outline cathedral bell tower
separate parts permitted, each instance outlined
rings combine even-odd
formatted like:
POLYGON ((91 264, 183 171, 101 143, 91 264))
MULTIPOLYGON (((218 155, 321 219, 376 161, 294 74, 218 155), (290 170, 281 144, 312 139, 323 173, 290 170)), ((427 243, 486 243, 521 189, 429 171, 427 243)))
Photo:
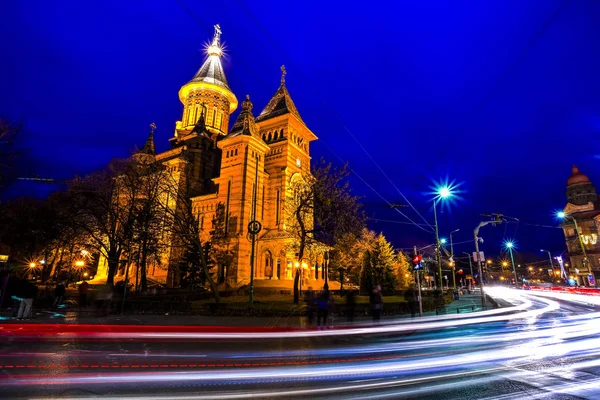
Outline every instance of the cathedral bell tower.
POLYGON ((175 136, 180 137, 184 136, 193 130, 194 126, 203 115, 205 125, 208 131, 221 135, 226 135, 228 130, 229 116, 238 107, 238 101, 228 85, 221 63, 221 58, 223 54, 223 49, 220 42, 221 31, 219 25, 215 25, 215 32, 211 43, 206 50, 208 57, 193 78, 180 89, 179 98, 184 106, 182 120, 177 122, 175 136))

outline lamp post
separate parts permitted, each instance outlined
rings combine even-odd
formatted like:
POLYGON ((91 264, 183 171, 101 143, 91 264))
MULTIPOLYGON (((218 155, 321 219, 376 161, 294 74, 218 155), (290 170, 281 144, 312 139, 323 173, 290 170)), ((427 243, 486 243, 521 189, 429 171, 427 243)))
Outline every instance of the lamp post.
POLYGON ((574 224, 576 234, 582 251, 583 259, 582 263, 585 269, 587 269, 588 273, 591 274, 591 270, 588 261, 587 256, 583 242, 578 226, 576 219, 574 217, 567 214, 563 211, 559 211, 556 215, 558 219, 571 219, 574 224))
POLYGON ((542 249, 539 250, 542 252, 546 252, 548 254, 550 262, 551 269, 554 271, 554 267, 552 258, 551 253, 550 251, 542 249))
POLYGON ((437 213, 436 209, 438 200, 442 200, 448 198, 452 196, 452 189, 448 186, 444 186, 437 189, 436 193, 436 197, 434 197, 433 202, 434 217, 436 240, 436 260, 438 268, 439 280, 440 288, 443 292, 443 281, 441 265, 440 243, 438 224, 437 217, 437 213))
POLYGON ((471 254, 467 252, 462 252, 467 255, 469 259, 469 263, 470 269, 471 278, 469 281, 469 291, 471 288, 473 276, 473 268, 472 263, 471 254))
POLYGON ((512 267, 515 280, 515 285, 518 285, 517 280, 518 282, 515 266, 513 254, 513 249, 515 246, 514 242, 510 241, 505 241, 504 245, 506 249, 508 249, 510 254, 512 267))
POLYGON ((324 286, 324 291, 327 292, 329 291, 328 280, 328 276, 329 256, 329 252, 327 249, 324 254, 325 279, 324 286))
POLYGON ((453 251, 453 247, 452 234, 457 232, 460 230, 458 229, 457 229, 449 233, 450 240, 451 256, 451 269, 453 280, 453 288, 456 290, 455 268, 455 264, 453 256, 454 255, 453 251))

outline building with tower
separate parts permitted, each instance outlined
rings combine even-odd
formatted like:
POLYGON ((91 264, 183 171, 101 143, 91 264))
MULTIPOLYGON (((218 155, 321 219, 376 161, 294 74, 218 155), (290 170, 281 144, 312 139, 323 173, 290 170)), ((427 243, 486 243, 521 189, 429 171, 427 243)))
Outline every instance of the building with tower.
MULTIPOLYGON (((286 230, 285 200, 294 181, 310 173, 310 143, 318 138, 303 121, 286 87, 286 72, 283 66, 279 87, 268 103, 255 118, 249 95, 241 103, 241 110, 230 129, 230 117, 238 107, 238 99, 229 86, 221 62, 223 54, 220 28, 216 24, 213 40, 207 50, 207 58, 192 79, 180 88, 179 98, 183 105, 182 119, 176 122, 174 134, 170 140, 170 150, 157 154, 154 147, 153 126, 144 147, 134 156, 163 165, 177 183, 178 187, 190 198, 202 233, 208 241, 216 214, 220 208, 225 219, 223 227, 233 256, 227 265, 218 265, 218 281, 235 287, 249 283, 250 270, 251 242, 248 235, 248 225, 254 219, 263 225, 256 241, 254 279, 288 281, 283 286, 291 286, 296 266, 295 255, 291 249, 292 236, 286 230)), ((177 266, 179 253, 172 248, 164 257, 166 265, 149 269, 150 279, 176 287, 179 281, 177 266)), ((317 275, 319 259, 307 260, 306 277, 317 275)))
POLYGON ((568 179, 566 192, 567 204, 564 209, 565 218, 562 224, 570 260, 569 269, 569 274, 577 279, 578 285, 593 286, 600 276, 600 244, 598 239, 600 223, 600 203, 595 187, 586 175, 582 174, 577 167, 573 166, 571 175, 568 179))

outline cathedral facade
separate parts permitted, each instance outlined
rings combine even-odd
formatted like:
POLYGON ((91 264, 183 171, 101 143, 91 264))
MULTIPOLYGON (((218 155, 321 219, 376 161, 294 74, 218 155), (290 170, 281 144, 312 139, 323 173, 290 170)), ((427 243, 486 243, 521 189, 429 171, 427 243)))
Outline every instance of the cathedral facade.
MULTIPOLYGON (((220 41, 221 32, 217 24, 211 45, 207 48, 207 58, 196 74, 179 91, 179 98, 183 105, 182 119, 176 122, 174 135, 170 140, 170 150, 157 154, 154 149, 153 128, 147 142, 139 153, 164 166, 191 201, 204 241, 209 240, 214 218, 219 208, 223 211, 225 234, 233 257, 226 265, 218 265, 218 282, 237 288, 250 282, 252 240, 249 233, 249 222, 258 221, 262 228, 255 241, 254 280, 281 281, 281 286, 291 286, 298 264, 291 246, 293 237, 286 229, 286 216, 285 201, 295 180, 310 172, 310 143, 317 138, 303 121, 285 85, 285 69, 283 65, 280 85, 268 103, 256 117, 249 96, 242 101, 240 112, 230 128, 230 118, 238 106, 238 99, 229 86, 221 62, 223 53, 220 41)), ((171 250, 165 252, 160 268, 148 267, 148 278, 169 286, 178 286, 177 251, 171 250)), ((306 260, 304 273, 306 277, 318 275, 317 260, 306 260)), ((102 266, 97 276, 102 275, 102 266)))

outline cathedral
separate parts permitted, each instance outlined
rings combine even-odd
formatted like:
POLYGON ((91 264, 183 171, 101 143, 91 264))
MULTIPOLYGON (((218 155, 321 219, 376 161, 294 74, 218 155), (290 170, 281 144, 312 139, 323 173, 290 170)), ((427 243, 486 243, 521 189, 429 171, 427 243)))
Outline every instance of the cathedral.
MULTIPOLYGON (((303 121, 286 87, 286 72, 283 65, 280 84, 274 95, 258 115, 254 116, 253 105, 248 95, 241 103, 241 110, 230 128, 230 117, 238 107, 238 99, 229 86, 221 62, 223 52, 220 40, 221 30, 216 24, 213 40, 206 50, 207 58, 192 79, 180 88, 179 98, 183 105, 182 119, 176 122, 174 134, 170 140, 170 150, 156 154, 152 126, 148 139, 136 156, 162 164, 189 196, 204 239, 208 239, 218 207, 224 210, 225 230, 233 255, 228 265, 218 265, 217 281, 235 288, 248 284, 250 279, 252 242, 249 233, 249 222, 258 221, 262 228, 255 238, 254 279, 275 286, 291 287, 295 270, 298 264, 291 246, 292 236, 286 229, 286 214, 284 202, 292 184, 310 171, 310 143, 317 138, 303 121)), ((178 286, 180 280, 176 265, 177 254, 171 250, 166 253, 160 267, 148 267, 148 279, 169 286, 178 286)), ((304 277, 318 277, 318 260, 306 260, 303 266, 304 277)), ((106 260, 100 262, 97 279, 106 273, 106 260)))

